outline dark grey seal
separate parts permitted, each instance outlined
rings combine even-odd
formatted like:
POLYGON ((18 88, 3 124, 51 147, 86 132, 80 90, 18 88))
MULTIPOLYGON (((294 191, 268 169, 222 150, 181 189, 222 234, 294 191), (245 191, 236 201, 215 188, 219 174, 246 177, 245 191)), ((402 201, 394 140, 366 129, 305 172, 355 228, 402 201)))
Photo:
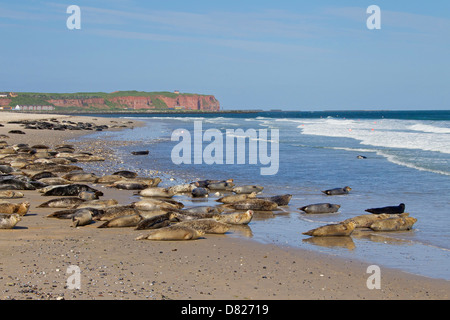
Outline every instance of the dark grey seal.
POLYGON ((333 213, 338 211, 340 207, 340 205, 328 203, 320 203, 316 204, 313 204, 299 208, 299 210, 301 210, 308 214, 329 213, 333 213))
POLYGON ((405 209, 405 204, 403 203, 399 204, 401 205, 395 206, 390 206, 375 208, 366 209, 365 211, 374 214, 384 214, 382 213, 391 214, 397 214, 404 213, 405 209))
POLYGON ((103 196, 102 192, 86 185, 82 184, 74 184, 70 185, 58 186, 51 189, 44 193, 43 196, 78 196, 79 193, 83 191, 87 191, 95 193, 99 196, 103 196))
POLYGON ((339 195, 348 194, 350 190, 353 190, 348 186, 347 186, 343 188, 336 188, 322 191, 324 194, 329 195, 339 195))

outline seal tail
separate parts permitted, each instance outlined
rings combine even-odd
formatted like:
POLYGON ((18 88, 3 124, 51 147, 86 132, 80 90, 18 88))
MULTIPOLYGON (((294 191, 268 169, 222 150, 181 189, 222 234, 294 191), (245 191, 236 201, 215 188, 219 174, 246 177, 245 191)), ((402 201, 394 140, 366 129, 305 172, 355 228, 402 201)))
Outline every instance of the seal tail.
POLYGON ((147 239, 147 235, 141 234, 143 235, 139 235, 139 236, 134 239, 136 240, 143 240, 147 239))
POLYGON ((106 221, 106 222, 96 228, 107 228, 109 224, 109 221, 106 221))

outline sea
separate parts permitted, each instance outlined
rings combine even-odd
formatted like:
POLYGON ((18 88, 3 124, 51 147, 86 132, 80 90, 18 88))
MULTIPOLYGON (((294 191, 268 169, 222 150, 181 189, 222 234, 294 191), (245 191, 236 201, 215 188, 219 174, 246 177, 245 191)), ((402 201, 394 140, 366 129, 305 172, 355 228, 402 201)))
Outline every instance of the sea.
MULTIPOLYGON (((87 137, 132 142, 116 149, 117 155, 132 170, 144 175, 162 175, 161 187, 207 179, 218 180, 234 179, 235 185, 259 185, 264 187, 261 196, 292 194, 289 205, 271 213, 256 214, 246 230, 231 232, 226 236, 250 238, 261 243, 305 249, 378 266, 397 269, 410 273, 450 281, 450 110, 433 111, 291 111, 172 114, 99 114, 91 116, 142 120, 145 126, 120 131, 96 132, 87 137), (418 219, 412 230, 392 232, 365 232, 347 237, 309 237, 301 233, 325 224, 336 223, 358 215, 367 214, 364 209, 397 205, 403 202, 409 215, 418 219), (306 214, 297 208, 316 203, 333 203, 341 206, 337 213, 325 214, 306 214), (346 186, 353 188, 348 195, 327 196, 321 191, 346 186), (150 150, 146 156, 134 156, 131 151, 150 150), (272 167, 271 174, 262 174, 262 168, 272 167), (238 148, 246 157, 238 162, 238 148), (227 148, 234 149, 234 157, 228 157, 227 148), (181 146, 188 146, 189 138, 191 147, 179 152, 181 146), (233 136, 236 145, 229 147, 233 136), (245 139, 248 132, 257 133, 245 139), (181 154, 186 161, 179 163, 181 154)), ((199 200, 192 205, 205 205, 205 200, 199 200)), ((211 192, 209 199, 214 200, 219 196, 211 192)))

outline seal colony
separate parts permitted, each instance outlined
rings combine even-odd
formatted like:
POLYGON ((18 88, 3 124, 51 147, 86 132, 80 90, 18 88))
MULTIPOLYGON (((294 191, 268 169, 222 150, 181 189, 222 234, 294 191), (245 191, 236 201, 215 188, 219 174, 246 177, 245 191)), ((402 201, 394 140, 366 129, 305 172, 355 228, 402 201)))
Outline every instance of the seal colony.
MULTIPOLYGON (((50 210, 45 217, 69 221, 67 227, 77 228, 95 225, 100 229, 115 228, 128 228, 139 231, 144 229, 147 234, 133 235, 136 240, 192 240, 204 238, 210 234, 226 234, 237 225, 246 225, 250 223, 256 212, 273 211, 289 203, 292 195, 282 195, 265 198, 255 198, 264 188, 251 185, 235 186, 233 179, 194 181, 189 184, 158 187, 162 180, 158 177, 142 177, 133 171, 122 170, 106 175, 98 175, 85 171, 78 163, 85 162, 105 161, 104 157, 97 156, 77 149, 74 145, 68 144, 52 146, 41 144, 30 145, 26 143, 12 144, 2 141, 0 145, 0 197, 6 200, 0 200, 1 229, 14 229, 19 222, 25 225, 30 202, 13 203, 8 200, 24 198, 23 190, 37 192, 44 199, 35 207, 50 210), (210 192, 224 192, 217 205, 188 207, 177 198, 197 198, 208 197, 210 192), (104 194, 96 185, 101 185, 105 188, 114 188, 127 192, 136 199, 130 203, 119 203, 114 199, 103 199, 104 194)), ((19 121, 27 128, 61 130, 78 130, 71 127, 60 126, 55 127, 55 123, 19 121)), ((105 129, 79 124, 78 128, 105 129)))
MULTIPOLYGON (((97 224, 99 229, 116 228, 129 228, 135 230, 148 230, 146 234, 134 236, 136 240, 186 240, 203 239, 209 234, 225 234, 233 231, 233 225, 248 225, 256 215, 269 213, 276 214, 283 211, 282 207, 288 206, 293 195, 263 195, 264 186, 247 184, 236 185, 234 179, 214 180, 202 180, 165 187, 159 186, 162 181, 160 177, 142 177, 133 171, 121 170, 111 174, 99 175, 85 171, 79 163, 105 161, 104 157, 80 150, 70 144, 51 146, 40 144, 30 145, 26 143, 10 144, 6 141, 0 141, 0 199, 21 199, 23 195, 22 190, 33 190, 39 192, 43 198, 52 197, 39 203, 38 207, 52 210, 45 217, 71 221, 71 227, 77 228, 97 224), (105 196, 95 185, 129 191, 137 200, 130 203, 119 203, 114 199, 100 199, 105 196), (207 198, 212 194, 218 197, 216 205, 186 207, 181 198, 196 199, 207 198)), ((302 233, 305 235, 317 237, 334 236, 349 236, 357 229, 368 229, 372 231, 398 231, 411 230, 417 220, 406 213, 404 203, 397 206, 379 207, 365 210, 373 214, 360 215, 343 221, 322 226, 302 233)), ((22 125, 25 129, 48 130, 85 130, 100 131, 111 128, 105 125, 99 126, 90 123, 74 122, 63 120, 52 119, 45 121, 31 121, 25 120, 10 122, 22 125)), ((11 203, 6 200, 1 200, 0 209, 2 228, 13 228, 18 223, 26 223, 26 217, 30 204, 26 202, 11 203)), ((339 214, 341 204, 325 203, 306 204, 298 209, 304 214, 339 214)), ((352 187, 346 186, 320 191, 327 196, 351 196, 352 187)), ((135 151, 133 155, 147 155, 149 151, 135 151)))

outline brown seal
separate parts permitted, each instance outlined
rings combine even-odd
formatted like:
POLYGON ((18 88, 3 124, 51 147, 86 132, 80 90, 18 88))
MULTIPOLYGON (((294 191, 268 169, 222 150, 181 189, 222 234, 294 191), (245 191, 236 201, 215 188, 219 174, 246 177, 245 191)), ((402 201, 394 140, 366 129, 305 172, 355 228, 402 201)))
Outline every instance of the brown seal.
POLYGON ((189 227, 173 225, 174 226, 169 226, 153 230, 149 233, 145 235, 141 235, 136 238, 136 240, 160 240, 164 241, 183 240, 194 240, 199 238, 203 236, 204 232, 189 227))
POLYGON ((355 227, 355 223, 353 222, 347 222, 349 223, 330 224, 313 229, 303 233, 301 234, 312 236, 349 236, 354 231, 355 227))
POLYGON ((23 202, 18 204, 6 202, 2 202, 4 203, 0 203, 0 213, 9 214, 14 214, 14 213, 18 214, 22 216, 26 215, 30 206, 30 202, 23 202))
POLYGON ((374 230, 375 231, 398 231, 411 230, 413 226, 417 221, 417 219, 412 217, 401 217, 397 218, 391 218, 378 221, 375 222, 370 225, 370 229, 374 230))

